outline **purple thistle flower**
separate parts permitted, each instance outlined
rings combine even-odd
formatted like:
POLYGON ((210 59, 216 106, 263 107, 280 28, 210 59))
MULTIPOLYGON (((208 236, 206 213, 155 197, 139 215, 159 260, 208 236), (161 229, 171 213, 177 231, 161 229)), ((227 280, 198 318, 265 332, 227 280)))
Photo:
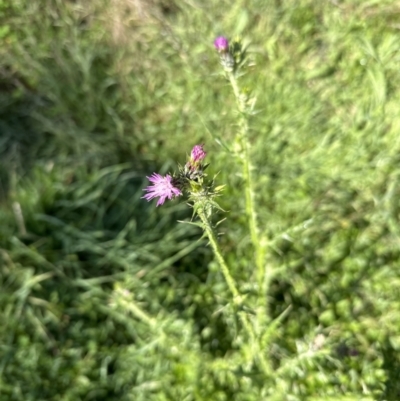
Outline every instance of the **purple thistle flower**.
POLYGON ((229 44, 228 39, 223 36, 220 36, 216 38, 214 42, 214 45, 216 49, 219 53, 223 53, 227 52, 229 48, 229 44))
POLYGON ((162 205, 167 198, 172 199, 173 197, 182 195, 181 191, 173 185, 173 181, 172 177, 168 174, 164 177, 157 173, 153 173, 151 177, 147 177, 152 184, 143 190, 149 192, 142 197, 148 201, 154 198, 159 197, 156 206, 162 205))
POLYGON ((203 145, 195 145, 192 150, 191 153, 191 161, 195 162, 200 162, 206 157, 206 153, 203 148, 203 145))

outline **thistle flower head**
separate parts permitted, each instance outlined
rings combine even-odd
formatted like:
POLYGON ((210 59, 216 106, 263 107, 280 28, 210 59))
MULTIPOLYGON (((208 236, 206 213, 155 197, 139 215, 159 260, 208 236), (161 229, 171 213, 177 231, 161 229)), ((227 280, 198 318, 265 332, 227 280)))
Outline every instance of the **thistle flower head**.
POLYGON ((195 145, 193 148, 189 159, 185 166, 184 174, 192 180, 196 177, 198 178, 203 175, 203 170, 208 166, 203 166, 202 162, 206 156, 206 152, 204 150, 203 145, 195 145))
POLYGON ((192 150, 191 153, 191 158, 193 162, 200 162, 206 157, 206 153, 203 148, 203 145, 195 145, 192 150))
POLYGON ((229 43, 227 38, 223 36, 220 36, 216 38, 214 42, 214 45, 216 49, 219 53, 225 53, 228 51, 229 47, 229 43))
POLYGON ((150 177, 147 177, 152 184, 143 190, 148 193, 141 197, 149 201, 154 198, 159 197, 156 206, 162 205, 168 197, 168 199, 171 199, 174 197, 182 195, 181 190, 174 185, 174 181, 172 177, 168 174, 164 177, 157 173, 153 173, 150 177))

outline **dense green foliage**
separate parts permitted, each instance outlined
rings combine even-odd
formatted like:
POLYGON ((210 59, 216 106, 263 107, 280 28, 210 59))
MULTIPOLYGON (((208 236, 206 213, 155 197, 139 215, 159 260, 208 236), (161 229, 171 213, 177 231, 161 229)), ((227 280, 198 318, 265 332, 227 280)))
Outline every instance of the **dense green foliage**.
POLYGON ((398 112, 400 97, 400 8, 395 0, 282 1, 118 0, 0 0, 0 322, 0 399, 13 401, 172 400, 269 400, 400 400, 400 224, 400 116, 398 112), (257 96, 257 112, 250 123, 258 216, 263 233, 268 237, 267 262, 273 276, 267 295, 269 320, 259 330, 267 358, 273 362, 274 374, 265 376, 252 359, 253 350, 242 328, 225 282, 199 227, 176 222, 190 219, 192 212, 182 199, 158 207, 141 199, 148 174, 172 171, 196 143, 205 143, 210 175, 218 173, 217 181, 227 185, 220 201, 227 218, 220 226, 220 244, 235 280, 251 304, 256 273, 249 243, 240 171, 229 152, 237 121, 232 92, 223 76, 211 42, 220 33, 230 37, 241 35, 249 45, 250 64, 240 82, 257 96))

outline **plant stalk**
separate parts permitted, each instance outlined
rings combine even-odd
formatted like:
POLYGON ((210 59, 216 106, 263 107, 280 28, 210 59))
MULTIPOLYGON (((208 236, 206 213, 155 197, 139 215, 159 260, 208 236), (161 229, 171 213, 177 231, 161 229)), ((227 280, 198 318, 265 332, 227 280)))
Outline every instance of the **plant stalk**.
POLYGON ((249 113, 247 109, 245 96, 242 95, 234 72, 230 71, 229 70, 228 75, 236 100, 238 110, 240 114, 239 135, 242 151, 242 157, 241 157, 245 189, 246 209, 246 213, 248 217, 250 235, 255 254, 255 261, 257 269, 257 280, 262 297, 266 299, 266 282, 265 277, 266 273, 264 263, 264 251, 261 245, 254 198, 254 186, 251 172, 250 149, 250 145, 248 132, 249 130, 248 121, 249 113))
MULTIPOLYGON (((196 211, 203 224, 203 227, 210 242, 212 248, 228 286, 231 293, 232 293, 234 305, 240 309, 242 309, 243 303, 243 297, 240 293, 231 274, 219 247, 217 240, 217 236, 211 222, 210 221, 203 206, 197 206, 196 211)), ((251 341, 255 346, 257 350, 256 355, 262 369, 268 378, 271 376, 271 369, 264 356, 263 351, 260 346, 260 342, 256 337, 255 333, 246 313, 242 310, 239 311, 239 316, 246 331, 251 341)))
POLYGON ((237 288, 234 280, 230 273, 229 269, 223 257, 217 241, 217 237, 214 229, 208 217, 207 216, 203 206, 199 206, 196 211, 198 215, 202 221, 204 229, 210 242, 212 248, 219 264, 230 291, 232 294, 234 301, 235 305, 240 305, 242 302, 242 297, 239 292, 237 288))

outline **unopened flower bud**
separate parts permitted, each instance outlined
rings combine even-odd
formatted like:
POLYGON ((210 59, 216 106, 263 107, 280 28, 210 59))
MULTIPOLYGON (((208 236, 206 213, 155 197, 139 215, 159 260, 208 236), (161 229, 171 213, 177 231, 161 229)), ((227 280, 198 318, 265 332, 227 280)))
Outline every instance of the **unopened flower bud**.
POLYGON ((224 53, 228 52, 229 48, 229 44, 228 39, 222 36, 220 36, 216 38, 214 42, 214 45, 216 49, 219 53, 224 53))
POLYGON ((200 162, 206 157, 206 153, 203 148, 203 145, 195 145, 192 150, 191 153, 191 158, 193 162, 200 162))

